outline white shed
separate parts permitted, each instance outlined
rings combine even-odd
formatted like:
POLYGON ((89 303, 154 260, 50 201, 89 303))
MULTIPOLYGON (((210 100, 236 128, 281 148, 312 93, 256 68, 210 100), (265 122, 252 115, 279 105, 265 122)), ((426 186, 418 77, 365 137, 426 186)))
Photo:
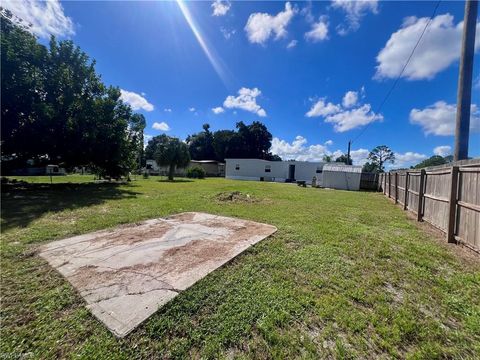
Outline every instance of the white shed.
POLYGON ((323 182, 322 187, 329 188, 345 190, 354 190, 358 191, 360 189, 360 185, 362 170, 362 166, 356 166, 333 163, 329 163, 324 165, 323 170, 323 182))

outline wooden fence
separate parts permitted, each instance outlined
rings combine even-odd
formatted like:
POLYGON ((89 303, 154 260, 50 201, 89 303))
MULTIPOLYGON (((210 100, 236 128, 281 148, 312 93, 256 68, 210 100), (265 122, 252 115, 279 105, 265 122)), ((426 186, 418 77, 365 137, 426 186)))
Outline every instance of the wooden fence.
POLYGON ((447 241, 453 243, 460 243, 480 253, 480 160, 457 162, 449 166, 430 168, 420 170, 398 171, 380 174, 378 181, 378 189, 395 202, 402 205, 403 209, 413 212, 416 216, 418 221, 425 221, 445 232, 447 241))
POLYGON ((360 189, 367 190, 373 190, 373 191, 377 190, 378 186, 378 180, 379 174, 375 173, 368 173, 362 172, 361 175, 360 185, 360 189))

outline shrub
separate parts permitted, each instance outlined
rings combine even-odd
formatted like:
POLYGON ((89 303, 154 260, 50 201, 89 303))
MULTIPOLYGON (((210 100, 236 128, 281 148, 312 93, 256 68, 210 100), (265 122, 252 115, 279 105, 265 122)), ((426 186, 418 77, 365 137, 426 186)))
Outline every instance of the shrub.
POLYGON ((146 179, 148 179, 149 178, 149 174, 146 170, 143 174, 143 178, 146 179))
POLYGON ((196 166, 187 169, 186 176, 189 178, 194 178, 201 179, 205 178, 206 174, 204 169, 198 166, 196 166))

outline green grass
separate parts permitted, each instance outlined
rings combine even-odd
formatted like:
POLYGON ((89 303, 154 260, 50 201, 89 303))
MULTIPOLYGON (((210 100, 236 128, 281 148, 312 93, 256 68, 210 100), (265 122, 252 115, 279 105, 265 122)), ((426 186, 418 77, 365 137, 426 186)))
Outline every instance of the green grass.
POLYGON ((380 194, 368 192, 353 192, 300 188, 295 185, 213 179, 176 182, 160 182, 157 178, 143 179, 124 185, 88 183, 93 177, 56 177, 50 186, 48 177, 34 178, 30 186, 4 186, 2 197, 1 293, 2 298, 1 315, 0 351, 2 357, 27 354, 34 358, 86 358, 105 359, 160 358, 396 358, 476 358, 480 352, 480 262, 435 239, 380 194), (38 245, 55 239, 184 211, 202 211, 269 223, 278 227, 278 232, 212 273, 166 305, 126 338, 118 340, 86 310, 82 299, 62 276, 35 254, 38 245), (253 202, 226 203, 217 201, 214 196, 221 192, 237 190, 251 195, 253 202))

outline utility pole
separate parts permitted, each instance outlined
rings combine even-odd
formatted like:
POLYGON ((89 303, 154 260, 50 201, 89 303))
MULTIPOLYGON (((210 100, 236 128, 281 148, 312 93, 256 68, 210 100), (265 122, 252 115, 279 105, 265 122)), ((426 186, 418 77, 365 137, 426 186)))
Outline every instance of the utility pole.
POLYGON ((468 159, 469 128, 470 124, 471 94, 475 39, 476 23, 478 8, 478 0, 466 0, 465 5, 464 23, 459 73, 457 99, 455 138, 454 161, 468 159))
POLYGON ((351 144, 351 140, 349 140, 348 144, 347 159, 347 165, 350 165, 350 154, 351 144))

